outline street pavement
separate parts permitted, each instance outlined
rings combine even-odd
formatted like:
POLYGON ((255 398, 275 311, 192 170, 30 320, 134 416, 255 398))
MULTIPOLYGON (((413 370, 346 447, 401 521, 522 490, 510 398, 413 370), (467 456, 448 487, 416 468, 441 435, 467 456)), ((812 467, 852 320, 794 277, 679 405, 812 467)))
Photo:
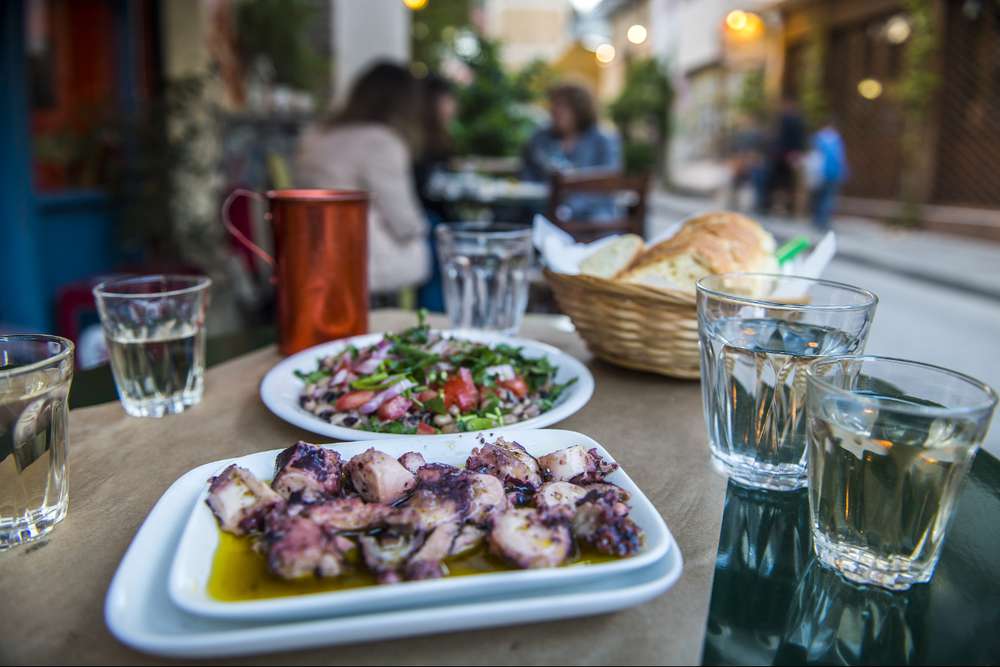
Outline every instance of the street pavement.
MULTIPOLYGON (((877 223, 856 219, 837 219, 833 224, 838 237, 838 254, 825 273, 826 278, 865 287, 876 293, 880 299, 866 352, 923 361, 966 373, 1000 390, 1000 243, 963 239, 926 232, 891 229, 877 223)), ((694 213, 715 208, 710 201, 659 194, 652 198, 650 235, 694 213)), ((805 222, 769 216, 761 221, 780 239, 809 231, 805 222)), ((985 449, 1000 457, 1000 415, 987 437, 985 449)))

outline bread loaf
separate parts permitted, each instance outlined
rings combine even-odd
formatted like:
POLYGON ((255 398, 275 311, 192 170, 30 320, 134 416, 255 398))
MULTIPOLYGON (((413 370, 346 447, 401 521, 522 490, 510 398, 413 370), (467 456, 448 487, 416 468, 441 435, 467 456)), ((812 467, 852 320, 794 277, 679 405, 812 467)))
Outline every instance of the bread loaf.
POLYGON ((579 267, 580 273, 608 279, 612 279, 623 270, 632 264, 644 249, 645 245, 642 238, 633 234, 625 234, 604 245, 581 262, 579 267))
POLYGON ((754 221, 736 213, 712 212, 690 219, 673 237, 651 247, 636 258, 617 278, 626 282, 690 291, 694 291, 697 280, 706 275, 734 272, 753 272, 773 273, 779 270, 774 255, 775 243, 773 237, 754 221))

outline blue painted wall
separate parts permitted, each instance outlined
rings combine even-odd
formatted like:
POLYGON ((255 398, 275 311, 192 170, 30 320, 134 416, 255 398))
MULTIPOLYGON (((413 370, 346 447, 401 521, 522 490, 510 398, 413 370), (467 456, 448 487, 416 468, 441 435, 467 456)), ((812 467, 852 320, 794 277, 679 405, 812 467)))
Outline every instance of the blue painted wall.
POLYGON ((0 95, 0 325, 15 329, 48 330, 51 326, 51 311, 46 308, 45 290, 39 259, 38 223, 32 188, 32 170, 24 37, 25 9, 23 0, 8 0, 0 3, 0 79, 4 84, 5 94, 0 95))
MULTIPOLYGON (((32 155, 26 58, 24 40, 25 0, 0 0, 0 82, 4 82, 5 94, 0 96, 0 329, 53 332, 57 291, 61 286, 112 271, 120 258, 115 238, 114 213, 105 194, 99 191, 75 190, 35 194, 32 182, 32 155)), ((135 76, 130 74, 121 80, 120 102, 132 112, 135 108, 135 76)), ((128 2, 114 3, 120 34, 128 32, 128 24, 134 11, 128 2)), ((135 49, 134 38, 124 38, 120 46, 127 56, 118 60, 130 64, 136 62, 127 55, 135 49)))

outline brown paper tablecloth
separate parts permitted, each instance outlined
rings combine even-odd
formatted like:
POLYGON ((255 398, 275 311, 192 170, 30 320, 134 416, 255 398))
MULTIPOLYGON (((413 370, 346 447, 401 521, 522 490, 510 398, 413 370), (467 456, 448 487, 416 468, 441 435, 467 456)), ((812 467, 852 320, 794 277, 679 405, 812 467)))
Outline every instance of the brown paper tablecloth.
MULTIPOLYGON (((163 663, 123 646, 109 634, 103 619, 104 599, 112 577, 128 545, 154 503, 173 481, 193 467, 218 459, 287 446, 298 439, 323 440, 280 421, 265 408, 258 397, 259 381, 280 356, 270 347, 208 370, 204 402, 182 415, 157 420, 128 418, 116 402, 71 412, 70 507, 67 519, 44 541, 0 554, 0 659, 6 663, 163 663)), ((584 432, 605 445, 661 511, 683 552, 684 570, 680 582, 658 599, 630 610, 587 618, 246 658, 235 661, 265 664, 363 663, 436 664, 693 663, 701 655, 726 482, 710 470, 698 385, 620 369, 592 359, 577 336, 557 328, 552 317, 529 316, 520 335, 550 343, 587 362, 597 382, 591 403, 556 427, 584 432)), ((412 323, 412 314, 383 310, 372 315, 371 330, 394 330, 412 323)))

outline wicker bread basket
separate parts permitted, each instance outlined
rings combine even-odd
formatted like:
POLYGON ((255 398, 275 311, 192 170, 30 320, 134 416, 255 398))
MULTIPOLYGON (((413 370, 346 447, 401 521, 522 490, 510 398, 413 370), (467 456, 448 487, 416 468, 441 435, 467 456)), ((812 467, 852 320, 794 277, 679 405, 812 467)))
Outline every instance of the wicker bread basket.
POLYGON ((624 367, 652 372, 676 378, 695 379, 699 378, 699 352, 696 298, 693 293, 653 288, 637 284, 617 282, 589 275, 570 275, 546 270, 544 274, 561 310, 568 315, 594 355, 610 363, 624 367))

